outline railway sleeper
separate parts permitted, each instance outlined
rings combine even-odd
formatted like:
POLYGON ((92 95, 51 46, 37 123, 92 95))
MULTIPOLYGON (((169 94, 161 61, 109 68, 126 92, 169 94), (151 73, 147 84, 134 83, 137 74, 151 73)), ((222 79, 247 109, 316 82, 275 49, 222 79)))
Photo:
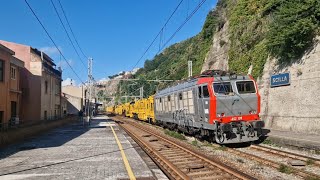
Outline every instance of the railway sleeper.
POLYGON ((191 171, 187 173, 187 175, 193 177, 193 178, 196 177, 200 177, 204 175, 213 174, 218 174, 222 172, 218 171, 218 169, 214 169, 206 168, 204 169, 200 169, 191 171))
POLYGON ((185 155, 187 154, 181 155, 173 155, 175 154, 169 155, 163 154, 164 157, 171 160, 178 159, 182 159, 194 157, 191 155, 185 155))
POLYGON ((160 153, 160 151, 165 153, 168 152, 172 152, 174 151, 170 148, 169 148, 162 146, 157 146, 153 148, 157 149, 160 153))
POLYGON ((177 150, 177 148, 169 148, 161 146, 158 147, 161 148, 159 147, 163 148, 162 151, 162 152, 166 153, 167 152, 176 152, 177 150))
POLYGON ((177 166, 184 165, 195 164, 193 163, 201 164, 202 163, 203 165, 202 161, 200 161, 196 159, 187 159, 185 160, 172 162, 173 164, 177 166))
POLYGON ((198 166, 193 166, 195 165, 191 162, 184 164, 182 164, 178 165, 178 167, 187 173, 190 172, 202 170, 209 169, 211 168, 208 166, 203 165, 200 161, 198 164, 198 166))
POLYGON ((188 162, 193 161, 198 161, 196 160, 202 161, 194 157, 190 156, 189 157, 179 158, 174 158, 170 159, 170 162, 174 163, 181 162, 185 162, 190 161, 188 162))
POLYGON ((213 176, 208 176, 197 178, 197 180, 205 180, 220 179, 225 179, 227 178, 223 175, 215 175, 213 176))
POLYGON ((173 151, 162 151, 161 154, 171 156, 169 155, 174 155, 178 156, 179 154, 179 156, 184 155, 190 154, 189 153, 179 150, 175 150, 173 151))
POLYGON ((222 177, 219 179, 233 179, 232 176, 231 176, 228 174, 224 174, 217 172, 212 171, 210 172, 209 172, 193 176, 191 176, 191 179, 208 179, 206 178, 213 179, 218 179, 215 177, 222 177))
POLYGON ((163 152, 162 150, 161 154, 168 156, 179 156, 186 155, 189 153, 183 152, 179 152, 175 151, 169 152, 163 152))

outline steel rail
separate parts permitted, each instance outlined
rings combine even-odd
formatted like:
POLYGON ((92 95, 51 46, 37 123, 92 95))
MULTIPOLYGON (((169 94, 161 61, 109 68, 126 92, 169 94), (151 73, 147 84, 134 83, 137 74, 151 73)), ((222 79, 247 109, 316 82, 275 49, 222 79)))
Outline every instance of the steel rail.
POLYGON ((119 124, 125 132, 135 140, 137 144, 139 144, 145 151, 157 164, 165 173, 166 175, 170 177, 170 179, 189 179, 183 172, 178 169, 175 168, 175 166, 159 153, 153 148, 145 142, 140 139, 137 135, 133 133, 129 130, 123 124, 119 124))
MULTIPOLYGON (((276 169, 278 169, 282 166, 287 166, 287 165, 267 159, 264 158, 259 156, 244 152, 236 149, 228 148, 227 147, 227 151, 236 155, 237 155, 259 162, 268 166, 270 166, 276 169)), ((314 178, 316 179, 320 179, 320 176, 316 174, 299 169, 298 168, 290 167, 291 168, 293 172, 292 173, 306 179, 310 179, 314 178)))
POLYGON ((250 148, 251 148, 268 153, 284 157, 287 157, 293 159, 304 161, 304 162, 308 163, 308 161, 312 161, 312 164, 320 167, 320 159, 315 158, 302 155, 294 153, 281 150, 272 148, 271 147, 267 147, 259 145, 251 145, 250 148))
MULTIPOLYGON (((225 171, 227 175, 228 174, 240 179, 255 179, 255 178, 237 170, 213 159, 203 155, 196 152, 190 148, 185 147, 180 144, 169 139, 169 138, 159 134, 148 128, 135 122, 125 120, 125 122, 138 129, 152 135, 162 141, 167 143, 176 148, 179 149, 179 152, 185 152, 190 155, 198 159, 204 163, 204 164, 208 164, 210 168, 210 166, 220 169, 221 172, 225 171)), ((147 147, 147 153, 150 151, 158 157, 159 157, 162 162, 168 162, 168 165, 172 168, 173 168, 171 171, 176 171, 174 170, 179 168, 178 167, 168 160, 164 160, 169 157, 165 157, 160 155, 160 153, 157 153, 156 149, 155 149, 151 147, 147 147)), ((148 144, 143 142, 140 137, 129 131, 124 124, 120 123, 119 124, 127 133, 128 131, 130 135, 133 135, 134 139, 138 141, 138 144, 143 144, 143 147, 148 146, 148 144)), ((179 160, 179 157, 173 153, 172 153, 170 157, 174 157, 177 156, 177 160, 179 160)), ((124 118, 119 121, 124 121, 124 118)), ((186 177, 190 178, 184 173, 186 177)), ((170 170, 165 171, 170 172, 170 170)), ((170 148, 171 150, 174 148, 170 148)), ((182 162, 182 164, 184 163, 186 162, 182 162)), ((207 169, 207 171, 211 171, 209 170, 207 169)))

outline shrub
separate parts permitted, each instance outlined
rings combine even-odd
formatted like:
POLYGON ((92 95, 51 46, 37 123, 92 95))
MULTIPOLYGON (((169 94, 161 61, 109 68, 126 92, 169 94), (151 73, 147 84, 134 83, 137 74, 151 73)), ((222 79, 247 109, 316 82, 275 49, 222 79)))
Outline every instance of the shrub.
POLYGON ((295 0, 289 1, 283 1, 274 13, 273 18, 274 19, 271 23, 267 35, 268 42, 267 46, 269 51, 274 57, 278 58, 281 63, 288 62, 296 59, 301 57, 305 51, 313 45, 313 41, 319 27, 320 13, 320 2, 317 0, 309 0, 305 1, 295 0))

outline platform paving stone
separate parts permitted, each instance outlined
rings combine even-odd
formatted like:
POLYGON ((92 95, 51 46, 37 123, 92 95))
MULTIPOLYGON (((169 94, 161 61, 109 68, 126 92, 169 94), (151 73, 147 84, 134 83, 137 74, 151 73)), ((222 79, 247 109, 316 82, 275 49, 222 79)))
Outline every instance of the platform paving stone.
POLYGON ((130 143, 127 136, 124 131, 120 129, 116 124, 105 116, 101 116, 94 119, 89 127, 83 127, 80 122, 60 128, 58 128, 38 137, 33 138, 21 143, 2 148, 0 152, 0 179, 128 179, 129 177, 121 156, 119 149, 112 132, 110 126, 113 127, 123 148, 133 172, 136 178, 155 178, 154 174, 140 156, 135 149, 136 144, 130 143))

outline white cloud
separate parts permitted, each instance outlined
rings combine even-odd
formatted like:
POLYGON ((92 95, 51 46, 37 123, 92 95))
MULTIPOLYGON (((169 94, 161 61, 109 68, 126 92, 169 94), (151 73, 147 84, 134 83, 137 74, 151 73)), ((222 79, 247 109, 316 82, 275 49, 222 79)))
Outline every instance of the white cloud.
POLYGON ((71 85, 76 86, 76 81, 70 78, 66 78, 66 79, 62 81, 62 86, 66 86, 71 85))
POLYGON ((59 52, 60 49, 60 51, 62 51, 62 49, 63 48, 59 47, 58 46, 59 50, 55 47, 55 46, 51 47, 42 47, 41 46, 40 51, 42 51, 49 55, 50 56, 57 55, 61 54, 59 52))
POLYGON ((109 80, 109 78, 103 78, 98 81, 99 82, 105 82, 109 80))
MULTIPOLYGON (((68 68, 69 68, 69 66, 66 61, 62 60, 57 63, 57 67, 61 67, 62 70, 64 70, 68 68)), ((70 60, 67 60, 71 67, 72 66, 74 65, 74 61, 72 59, 68 59, 70 60)))

